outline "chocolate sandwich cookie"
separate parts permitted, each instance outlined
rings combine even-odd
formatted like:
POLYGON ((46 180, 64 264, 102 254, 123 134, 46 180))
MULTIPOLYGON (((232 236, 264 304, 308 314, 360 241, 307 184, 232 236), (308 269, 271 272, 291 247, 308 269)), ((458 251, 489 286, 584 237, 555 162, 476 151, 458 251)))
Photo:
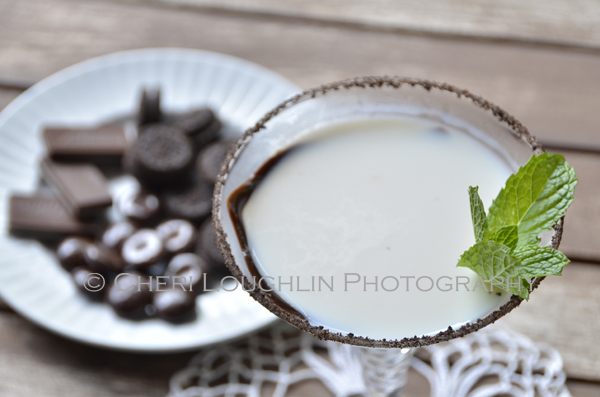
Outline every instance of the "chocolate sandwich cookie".
POLYGON ((83 251, 84 258, 87 265, 93 270, 104 274, 117 273, 121 272, 125 267, 125 262, 117 252, 101 244, 88 244, 83 251))
POLYGON ((181 283, 180 286, 174 285, 173 289, 176 287, 197 293, 201 292, 202 288, 202 283, 206 274, 210 272, 210 265, 201 256, 191 253, 182 253, 173 257, 169 263, 166 270, 165 275, 170 277, 173 282, 181 283))
POLYGON ((180 219, 172 219, 159 224, 156 228, 156 230, 162 239, 165 250, 171 254, 176 254, 184 252, 192 251, 196 243, 196 231, 194 226, 188 221, 180 219))
POLYGON ((125 222, 118 222, 111 225, 106 229, 102 235, 101 241, 103 245, 120 253, 120 251, 125 240, 133 234, 136 230, 135 226, 132 223, 123 221, 125 222))
POLYGON ((116 201, 116 205, 120 213, 131 221, 144 224, 156 219, 160 213, 160 202, 157 196, 150 192, 145 190, 139 191, 132 191, 126 194, 121 195, 116 201))
POLYGON ((224 261, 221 255, 221 253, 216 244, 216 238, 211 218, 209 218, 200 227, 198 235, 198 240, 196 248, 196 253, 208 259, 217 266, 224 265, 224 261))
POLYGON ((147 88, 142 91, 138 116, 138 124, 140 127, 148 124, 155 123, 159 122, 162 117, 160 106, 160 89, 156 88, 147 88))
POLYGON ((155 230, 149 229, 140 229, 124 241, 121 251, 122 258, 124 259, 127 264, 140 268, 146 267, 156 263, 164 258, 165 252, 162 240, 160 236, 155 230))
POLYGON ((106 294, 106 300, 110 306, 114 309, 116 313, 122 316, 130 318, 142 318, 146 316, 145 307, 152 302, 152 294, 150 290, 148 277, 135 272, 121 273, 109 287, 106 294))
POLYGON ((86 266, 87 263, 85 259, 84 252, 86 248, 91 242, 90 240, 79 237, 68 237, 59 244, 56 250, 57 257, 60 263, 65 270, 69 271, 77 267, 81 267, 86 266))
POLYGON ((126 163, 127 167, 131 168, 132 173, 144 186, 154 190, 179 185, 184 182, 193 164, 194 156, 194 146, 191 140, 177 128, 159 124, 153 124, 143 129, 144 133, 140 135, 134 146, 133 150, 126 161, 132 161, 132 167, 126 163))
POLYGON ((215 183, 218 174, 221 166, 229 150, 235 141, 229 140, 223 140, 221 141, 217 141, 209 144, 201 150, 197 159, 196 166, 196 171, 207 181, 211 183, 215 183))
POLYGON ((183 218, 194 222, 198 222, 209 216, 212 208, 212 202, 213 186, 203 181, 197 181, 188 188, 182 191, 173 191, 165 193, 162 197, 162 201, 166 214, 175 218, 183 218))
POLYGON ((180 114, 171 116, 169 124, 181 130, 191 137, 196 145, 197 148, 201 148, 208 143, 218 138, 221 127, 221 123, 216 117, 210 108, 203 108, 201 109, 195 110, 180 114))
POLYGON ((196 314, 195 311, 196 306, 195 301, 195 295, 192 293, 184 291, 180 289, 170 289, 168 290, 154 293, 153 298, 153 305, 156 311, 157 316, 165 320, 176 323, 194 320, 196 314))

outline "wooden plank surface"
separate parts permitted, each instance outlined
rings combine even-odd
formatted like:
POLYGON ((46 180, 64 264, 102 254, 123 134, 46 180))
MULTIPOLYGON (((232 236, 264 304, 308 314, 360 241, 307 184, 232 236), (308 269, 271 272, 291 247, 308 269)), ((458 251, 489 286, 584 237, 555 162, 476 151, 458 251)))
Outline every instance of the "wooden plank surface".
MULTIPOLYGON (((588 148, 600 147, 600 56, 518 46, 437 39, 292 22, 288 23, 259 17, 250 18, 216 13, 201 13, 162 7, 140 7, 138 3, 99 2, 82 4, 54 0, 46 1, 33 0, 0 7, 0 11, 7 23, 0 25, 0 78, 38 80, 73 63, 98 55, 125 49, 153 46, 180 46, 209 49, 243 57, 272 68, 305 88, 329 81, 365 74, 404 74, 451 82, 486 96, 519 117, 543 142, 575 144, 588 148)), ((573 153, 571 157, 582 181, 577 191, 578 199, 568 214, 563 249, 575 259, 600 261, 600 246, 596 242, 600 237, 600 212, 595 202, 600 193, 598 183, 600 164, 595 156, 573 153)))
POLYGON ((597 384, 593 383, 574 381, 567 381, 567 386, 573 397, 598 397, 600 394, 600 388, 597 384))
MULTIPOLYGON (((0 313, 0 397, 29 397, 33 396, 54 397, 74 396, 97 397, 163 397, 168 393, 169 379, 174 372, 184 368, 194 354, 188 353, 161 355, 149 355, 122 353, 99 349, 66 340, 38 328, 15 314, 0 313)), ((293 386, 286 396, 293 397, 327 397, 332 395, 319 381, 313 381, 293 386)), ((429 384, 419 374, 411 370, 409 381, 404 397, 420 397, 428 394, 429 384)))
POLYGON ((518 308, 500 320, 499 323, 508 325, 511 329, 529 336, 533 341, 550 343, 563 356, 565 370, 569 376, 578 379, 600 381, 600 347, 597 342, 600 328, 600 289, 597 288, 600 281, 600 272, 597 265, 573 263, 564 268, 562 277, 552 276, 547 278, 533 294, 529 302, 525 302, 518 308))
MULTIPOLYGON (((522 120, 534 133, 546 141, 560 144, 573 143, 589 148, 600 148, 600 95, 600 56, 593 53, 504 43, 440 38, 354 28, 300 20, 214 11, 198 12, 153 3, 97 1, 83 3, 53 0, 4 0, 0 5, 0 80, 35 81, 76 62, 95 56, 121 50, 144 47, 175 46, 206 49, 239 56, 272 68, 305 88, 329 81, 366 74, 398 74, 446 81, 472 90, 499 104, 522 120)), ((171 372, 186 365, 189 355, 141 356, 103 351, 67 341, 39 329, 9 311, 0 310, 0 395, 15 396, 45 395, 136 396, 164 395, 171 372)), ((562 278, 548 278, 531 300, 502 321, 536 340, 549 342, 561 351, 569 376, 579 379, 600 380, 600 348, 595 342, 599 329, 600 297, 593 287, 600 278, 597 265, 571 264, 562 278)), ((576 193, 577 201, 569 211, 562 248, 573 258, 600 261, 599 233, 600 217, 598 206, 600 165, 599 155, 573 152, 564 152, 575 167, 581 181, 576 193)), ((568 384, 575 396, 600 396, 598 384, 572 381, 568 384)), ((297 396, 325 395, 313 384, 294 392, 297 396)), ((14 98, 16 90, 0 90, 0 108, 14 98)), ((423 385, 414 387, 407 395, 424 395, 423 385)), ((325 0, 322 5, 329 8, 334 0, 325 0)))
POLYGON ((399 0, 259 0, 157 0, 163 2, 265 14, 270 15, 281 15, 356 24, 386 29, 394 29, 451 35, 545 42, 596 47, 600 47, 600 3, 595 0, 534 0, 530 1, 512 0, 497 1, 493 0, 461 0, 449 1, 431 0, 421 1, 399 0))
POLYGON ((173 372, 184 367, 192 354, 152 355, 139 355, 113 352, 90 347, 55 336, 38 328, 15 314, 0 312, 0 395, 8 397, 24 397, 39 396, 50 397, 69 396, 104 397, 125 396, 138 397, 165 396, 168 390, 168 381, 173 372))
POLYGON ((172 46, 207 49, 242 57, 273 69, 306 88, 335 80, 362 75, 377 74, 403 75, 445 81, 471 90, 498 104, 519 118, 535 135, 554 142, 572 142, 600 148, 600 111, 600 55, 503 43, 476 42, 469 40, 436 38, 357 29, 291 20, 282 20, 257 16, 252 18, 215 11, 202 13, 163 5, 140 7, 138 2, 119 3, 94 1, 78 2, 51 0, 29 0, 0 3, 0 14, 5 19, 0 25, 0 76, 37 80, 74 63, 95 56, 121 50, 145 47, 172 46))
MULTIPOLYGON (((168 391, 168 380, 174 372, 184 367, 193 355, 189 353, 165 355, 140 355, 115 352, 93 348, 63 339, 38 328, 15 314, 0 312, 0 396, 15 397, 43 396, 48 397, 79 396, 100 397, 118 396, 137 397, 165 396, 168 391)), ((289 397, 332 396, 318 381, 292 387, 289 397)), ((428 382, 412 370, 404 396, 409 397, 420 397, 428 395, 428 382)), ((568 385, 574 397, 588 397, 600 395, 600 385, 576 381, 569 381, 568 385)), ((527 332, 524 325, 517 325, 523 329, 527 332)), ((515 316, 516 312, 509 316, 515 316)))
POLYGON ((20 91, 14 90, 6 90, 0 89, 0 109, 2 109, 5 107, 20 94, 20 91))

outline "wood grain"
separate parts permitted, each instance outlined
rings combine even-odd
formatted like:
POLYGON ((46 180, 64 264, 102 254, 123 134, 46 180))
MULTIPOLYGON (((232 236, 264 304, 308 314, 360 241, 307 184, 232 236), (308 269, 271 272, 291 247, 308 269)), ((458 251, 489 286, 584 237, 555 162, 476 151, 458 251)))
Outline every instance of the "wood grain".
POLYGON ((567 386, 573 397, 596 397, 600 395, 600 385, 593 383, 582 382, 576 381, 567 381, 567 386))
POLYGON ((14 90, 6 90, 0 89, 0 110, 4 109, 7 105, 15 99, 20 93, 20 91, 14 90))
POLYGON ((548 343, 558 350, 563 357, 565 369, 569 377, 587 380, 600 381, 600 346, 597 342, 600 329, 600 290, 598 286, 600 279, 600 271, 596 265, 573 263, 564 268, 562 277, 552 276, 547 278, 533 294, 529 302, 525 302, 518 308, 499 321, 514 330, 528 336, 534 341, 548 343))
MULTIPOLYGON (((272 68, 304 87, 353 76, 369 74, 403 74, 452 82, 488 97, 516 115, 538 136, 553 143, 576 143, 583 147, 600 147, 600 111, 600 56, 506 45, 445 40, 304 24, 210 13, 197 13, 168 8, 139 7, 135 4, 101 3, 77 3, 33 0, 26 2, 19 2, 0 10, 0 14, 11 16, 0 27, 0 76, 36 80, 71 64, 96 55, 119 50, 149 46, 185 46, 219 51, 246 58, 272 68)), ((568 214, 563 249, 575 259, 600 261, 600 247, 596 242, 600 236, 600 213, 597 205, 599 165, 597 157, 574 153, 571 159, 582 181, 577 191, 578 199, 568 214)))
POLYGON ((396 29, 441 34, 557 43, 561 44, 600 47, 600 29, 598 23, 600 19, 600 3, 594 0, 536 0, 532 1, 508 0, 501 1, 489 0, 466 0, 450 1, 432 0, 422 1, 400 0, 248 0, 157 0, 163 2, 265 14, 290 16, 371 26, 386 29, 396 29))
POLYGON ((0 3, 0 13, 5 19, 0 25, 0 76, 37 80, 74 63, 95 56, 121 50, 145 47, 173 46, 206 49, 242 57, 271 68, 306 88, 335 80, 363 75, 404 75, 448 82, 471 90, 498 104, 519 118, 536 135, 554 142, 573 142, 600 147, 600 111, 600 55, 511 44, 477 42, 466 40, 425 37, 388 32, 362 30, 300 21, 271 19, 263 16, 248 17, 215 11, 197 12, 175 7, 157 6, 141 7, 138 2, 117 3, 96 1, 78 2, 51 0, 30 0, 25 2, 0 3))
POLYGON ((114 352, 90 347, 66 340, 38 328, 15 314, 0 312, 0 396, 20 397, 43 396, 47 397, 74 396, 104 397, 125 396, 138 397, 165 396, 168 390, 168 381, 173 372, 184 367, 191 357, 191 353, 166 355, 139 355, 114 352))
MULTIPOLYGON (((136 397, 165 396, 168 390, 168 380, 174 372, 186 366, 192 355, 188 353, 165 355, 140 355, 100 350, 63 339, 38 328, 15 314, 0 312, 0 395, 12 397, 28 397, 32 396, 59 397, 70 395, 97 397, 119 396, 136 397)), ((293 387, 289 393, 289 397, 332 396, 320 383, 315 381, 293 387)), ((427 396, 429 387, 427 381, 415 372, 411 371, 405 393, 407 397, 427 396)), ((568 383, 574 397, 597 396, 600 392, 599 384, 572 381, 568 383)), ((540 307, 526 308, 525 306, 510 314, 512 328, 532 336, 536 335, 518 315, 518 311, 538 312, 540 307)), ((572 366, 571 360, 580 352, 567 345, 567 352, 562 352, 567 370, 571 376, 581 377, 582 373, 572 366)), ((582 314, 581 309, 575 309, 576 313, 565 318, 561 317, 561 312, 551 314, 554 324, 582 314)), ((571 275, 563 281, 567 286, 566 290, 573 288, 572 281, 578 280, 581 274, 571 275)), ((565 306, 581 303, 572 299, 573 294, 569 294, 565 306)), ((542 336, 538 339, 557 345, 555 339, 542 336)), ((541 305, 532 299, 528 305, 541 305)), ((561 332, 571 332, 562 325, 561 332)), ((589 348, 598 350, 592 343, 589 348)), ((597 366, 597 362, 592 362, 592 368, 597 366)), ((543 322, 548 323, 549 319, 545 318, 543 322)), ((564 341, 559 349, 565 347, 564 341)))
MULTIPOLYGON (((238 0, 227 0, 219 4, 199 0, 201 6, 214 9, 200 12, 152 3, 96 1, 80 2, 49 0, 0 1, 0 81, 36 81, 78 61, 115 51, 146 47, 171 46, 207 49, 241 57, 272 68, 305 88, 338 79, 369 74, 399 74, 445 81, 467 88, 490 99, 515 115, 539 137, 555 144, 572 143, 585 147, 600 147, 600 95, 600 58, 598 54, 497 42, 492 43, 353 28, 301 20, 266 17, 267 12, 251 8, 253 15, 222 12, 214 8, 237 9, 238 0)), ((70 342, 41 330, 15 314, 0 309, 0 396, 164 396, 171 373, 185 366, 191 355, 142 356, 104 351, 70 342)), ((586 18, 597 22, 597 3, 581 0, 570 2, 584 12, 564 12, 566 2, 555 0, 536 10, 541 15, 529 17, 532 26, 518 26, 533 6, 514 1, 493 3, 499 11, 485 14, 491 1, 459 2, 443 6, 402 0, 393 5, 390 0, 379 0, 367 9, 358 0, 351 0, 352 15, 342 12, 339 21, 390 27, 376 18, 393 16, 394 28, 448 33, 442 22, 457 20, 453 34, 551 41, 597 46, 598 25, 590 26, 586 18), (472 6, 473 13, 462 13, 459 4, 472 6), (415 26, 403 26, 406 16, 415 21, 415 26), (428 21, 425 12, 437 13, 428 21)), ((501 321, 518 331, 556 346, 563 356, 567 372, 572 378, 600 381, 600 347, 595 343, 600 329, 600 295, 594 284, 600 281, 598 266, 576 263, 568 266, 562 278, 552 277, 545 281, 529 302, 501 321)), ((570 257, 600 262, 600 223, 599 188, 600 155, 565 151, 568 161, 576 167, 580 181, 573 207, 568 211, 562 248, 570 257)), ((288 15, 330 20, 336 0, 305 3, 306 16, 297 10, 299 1, 280 2, 268 10, 288 16, 280 7, 295 7, 288 15)), ((600 386, 591 383, 569 382, 574 397, 600 396, 600 386)), ((292 391, 297 396, 329 395, 314 384, 292 391)), ((16 91, 0 89, 0 109, 17 95, 16 91)), ((416 383, 409 383, 408 396, 425 395, 424 388, 416 383)), ((255 0, 252 4, 271 4, 271 0, 255 0)))

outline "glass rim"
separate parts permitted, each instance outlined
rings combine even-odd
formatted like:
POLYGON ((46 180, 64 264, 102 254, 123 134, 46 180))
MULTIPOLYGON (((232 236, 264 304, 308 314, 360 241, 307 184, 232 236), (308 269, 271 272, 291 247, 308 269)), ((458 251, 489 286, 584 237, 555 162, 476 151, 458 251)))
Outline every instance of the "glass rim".
MULTIPOLYGON (((510 114, 491 102, 468 91, 449 84, 413 78, 378 76, 369 76, 343 80, 306 90, 286 100, 270 111, 243 134, 229 151, 221 167, 216 183, 213 197, 212 218, 217 244, 226 265, 233 275, 248 292, 252 297, 271 312, 288 323, 303 331, 307 332, 320 339, 358 346, 376 348, 413 348, 447 341, 467 335, 493 323, 520 305, 524 299, 514 294, 510 300, 491 313, 474 321, 466 323, 454 329, 450 326, 434 335, 408 337, 398 340, 377 339, 334 332, 323 327, 310 324, 308 320, 299 314, 289 312, 281 308, 259 288, 253 288, 254 284, 250 282, 237 265, 222 224, 221 213, 221 205, 228 200, 222 196, 228 176, 240 154, 255 134, 264 128, 267 122, 286 110, 300 103, 323 96, 330 92, 345 89, 380 89, 386 87, 397 89, 405 87, 420 87, 428 92, 435 90, 455 94, 457 99, 464 98, 470 100, 472 104, 484 111, 490 112, 501 124, 505 124, 514 137, 520 139, 529 146, 533 154, 538 155, 544 151, 542 147, 523 124, 510 114)), ((553 234, 550 241, 550 247, 558 249, 562 238, 564 219, 564 215, 553 228, 553 234)), ((537 288, 545 277, 538 277, 531 287, 531 292, 537 288)))

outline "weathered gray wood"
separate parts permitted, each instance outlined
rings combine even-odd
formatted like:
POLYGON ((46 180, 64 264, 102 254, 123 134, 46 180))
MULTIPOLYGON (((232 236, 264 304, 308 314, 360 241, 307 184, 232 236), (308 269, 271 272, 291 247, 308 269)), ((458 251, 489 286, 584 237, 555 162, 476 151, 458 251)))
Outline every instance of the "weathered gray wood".
POLYGON ((449 1, 436 0, 422 1, 399 0, 235 0, 157 0, 167 3, 171 3, 274 15, 281 15, 372 26, 385 29, 398 29, 421 32, 494 38, 570 44, 600 47, 600 30, 597 25, 600 18, 600 3, 594 0, 539 0, 533 1, 507 0, 503 1, 485 0, 471 1, 467 0, 449 1))
POLYGON ((242 15, 217 12, 197 12, 148 2, 144 8, 137 2, 68 2, 53 0, 0 3, 0 13, 5 19, 0 25, 0 76, 38 80, 73 63, 95 56, 115 51, 142 47, 175 46, 207 49, 242 57, 274 69, 305 88, 338 79, 371 74, 405 75, 449 82, 469 89, 495 102, 516 116, 538 136, 558 142, 566 141, 600 146, 600 114, 597 110, 600 104, 600 59, 598 55, 517 45, 438 38, 363 30, 254 16, 250 19, 242 15))
POLYGON ((20 397, 43 396, 48 397, 71 396, 110 397, 119 396, 160 397, 165 396, 168 390, 168 381, 173 372, 184 367, 192 354, 152 355, 141 355, 113 352, 86 346, 60 338, 38 328, 15 314, 0 312, 0 396, 20 397))
MULTIPOLYGON (((138 3, 93 2, 29 1, 6 0, 0 4, 0 77, 38 80, 73 63, 95 56, 119 50, 152 46, 177 46, 208 49, 242 57, 274 69, 304 87, 343 78, 368 74, 397 74, 443 80, 468 88, 494 101, 516 115, 537 135, 548 140, 600 146, 599 124, 600 57, 593 54, 498 43, 490 43, 416 36, 306 23, 301 21, 216 12, 198 12, 162 6, 142 6, 138 3)), ((17 396, 43 395, 136 396, 165 395, 170 374, 187 363, 190 355, 140 356, 98 350, 67 341, 41 330, 14 314, 0 310, 0 395, 17 396)), ((569 375, 576 378, 600 380, 600 351, 596 343, 597 339, 600 297, 593 287, 600 278, 597 267, 572 263, 562 278, 552 277, 545 281, 532 299, 502 321, 537 340, 549 342, 561 351, 569 375)), ((598 260, 600 255, 597 241, 599 220, 597 176, 600 172, 600 159, 594 155, 567 153, 568 159, 576 168, 581 182, 576 193, 577 201, 568 212, 563 248, 570 256, 598 260)), ((576 382, 571 384, 574 397, 599 395, 598 385, 576 382)), ((17 93, 0 91, 0 102, 5 103, 17 93)), ((299 395, 318 395, 313 386, 308 390, 298 391, 299 395)))
POLYGON ((552 276, 543 281, 538 290, 533 293, 529 302, 523 302, 520 307, 498 321, 514 330, 530 337, 535 341, 549 343, 559 351, 564 361, 564 367, 569 377, 596 381, 600 381, 600 347, 597 342, 600 328, 600 290, 598 286, 600 279, 600 272, 597 265, 574 263, 564 268, 562 277, 552 276))
POLYGON ((600 395, 600 385, 595 383, 591 383, 575 381, 567 381, 567 386, 573 397, 596 397, 600 395))
MULTIPOLYGON (((133 4, 99 3, 85 4, 33 0, 28 2, 19 2, 0 11, 10 16, 0 28, 0 76, 24 79, 39 79, 52 72, 89 57, 116 50, 154 45, 189 46, 224 52, 243 57, 273 68, 305 87, 356 75, 395 73, 449 81, 477 92, 500 104, 520 118, 537 136, 557 142, 575 142, 583 146, 600 145, 600 135, 597 130, 600 123, 600 56, 543 50, 495 44, 472 43, 318 26, 225 15, 193 13, 167 8, 141 8, 133 4), (93 40, 94 46, 84 44, 93 40)), ((573 161, 582 181, 577 191, 578 199, 568 214, 563 249, 574 258, 600 261, 600 246, 596 243, 600 230, 600 214, 596 207, 597 180, 600 164, 595 156, 573 154, 573 161)))
MULTIPOLYGON (((13 100, 20 94, 20 91, 14 90, 10 90, 0 89, 0 111, 2 110, 13 100)), ((3 302, 0 297, 0 312, 5 311, 10 311, 7 305, 3 302)))
MULTIPOLYGON (((136 397, 165 396, 168 391, 168 382, 171 375, 176 371, 185 367, 194 354, 190 353, 163 355, 142 355, 114 352, 90 347, 66 340, 38 328, 15 314, 0 312, 0 395, 8 397, 29 397, 34 396, 55 397, 74 396, 107 397, 136 397)), ((296 385, 290 390, 289 397, 332 396, 318 381, 296 385)), ((416 373, 411 373, 406 395, 412 397, 427 395, 428 383, 416 373)))
POLYGON ((7 105, 17 97, 20 93, 20 91, 14 90, 6 90, 0 89, 0 110, 4 109, 7 105))

